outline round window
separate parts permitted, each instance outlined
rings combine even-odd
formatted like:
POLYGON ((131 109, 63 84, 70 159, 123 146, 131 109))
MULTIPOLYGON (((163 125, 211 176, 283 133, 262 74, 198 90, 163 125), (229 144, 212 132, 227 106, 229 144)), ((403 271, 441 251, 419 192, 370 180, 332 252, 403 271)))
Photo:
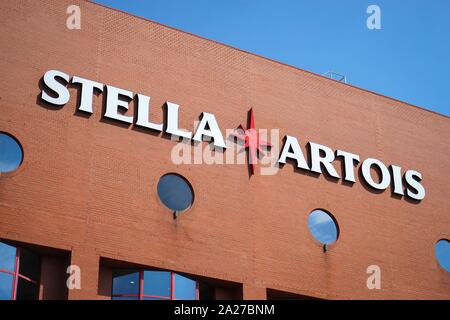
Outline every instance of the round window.
POLYGON ((310 231, 314 238, 324 245, 329 245, 335 242, 339 235, 339 231, 337 223, 333 216, 329 213, 319 209, 316 209, 309 214, 308 221, 308 227, 310 231))
POLYGON ((175 212, 183 211, 191 207, 193 202, 194 198, 193 190, 189 182, 183 177, 177 174, 169 173, 170 174, 163 175, 160 179, 157 186, 157 190, 159 197, 165 206, 175 212))
POLYGON ((441 267, 448 272, 450 272, 450 241, 446 239, 440 239, 435 245, 435 255, 438 262, 441 267))
POLYGON ((21 147, 18 141, 12 136, 6 133, 0 132, 0 172, 7 173, 5 172, 10 172, 15 170, 19 167, 22 162, 23 158, 23 152, 21 147))

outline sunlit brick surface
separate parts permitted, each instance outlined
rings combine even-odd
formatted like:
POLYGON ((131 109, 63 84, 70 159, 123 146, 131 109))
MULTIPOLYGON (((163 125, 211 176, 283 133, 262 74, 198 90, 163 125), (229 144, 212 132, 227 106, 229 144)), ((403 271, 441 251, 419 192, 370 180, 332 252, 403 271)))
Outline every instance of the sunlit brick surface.
POLYGON ((450 164, 450 125, 449 118, 188 34, 124 13, 82 1, 62 1, 2 0, 0 6, 0 131, 10 132, 22 142, 25 160, 17 172, 0 175, 0 238, 72 250, 72 263, 80 265, 82 272, 82 289, 69 292, 70 299, 105 298, 97 294, 99 256, 197 275, 243 283, 244 298, 264 298, 266 288, 329 299, 429 298, 450 299, 450 275, 438 266, 434 256, 434 243, 441 238, 450 238, 449 180, 450 164), (77 89, 70 85, 71 101, 60 109, 39 102, 39 80, 50 68, 151 96, 152 116, 155 123, 163 120, 162 106, 166 100, 180 104, 180 127, 191 129, 202 111, 214 113, 223 132, 246 121, 247 111, 253 107, 257 128, 279 128, 281 137, 287 134, 298 137, 302 146, 311 141, 358 154, 361 158, 374 157, 383 162, 422 172, 427 195, 419 204, 392 197, 391 192, 373 193, 360 181, 351 186, 296 171, 288 164, 274 176, 253 175, 249 180, 247 165, 173 165, 169 157, 175 142, 149 132, 112 124, 102 119, 102 95, 94 97, 94 114, 88 117, 75 114, 77 89), (156 188, 159 177, 168 172, 177 172, 189 179, 195 191, 195 201, 192 209, 175 220, 158 198, 156 188), (314 208, 323 208, 333 213, 339 223, 341 235, 325 254, 307 228, 307 216, 314 208), (382 290, 368 290, 366 268, 374 263, 382 269, 382 290), (69 4, 80 5, 82 15, 81 30, 68 30, 66 9, 69 4))

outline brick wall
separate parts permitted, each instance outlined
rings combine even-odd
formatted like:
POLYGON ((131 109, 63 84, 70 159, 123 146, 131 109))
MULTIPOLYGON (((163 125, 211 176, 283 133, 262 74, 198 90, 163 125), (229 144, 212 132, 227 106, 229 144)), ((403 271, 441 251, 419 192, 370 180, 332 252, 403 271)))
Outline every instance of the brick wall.
POLYGON ((0 176, 0 237, 73 251, 72 260, 82 269, 82 290, 69 292, 70 299, 98 298, 98 266, 100 256, 235 282, 243 283, 244 298, 264 298, 266 288, 323 298, 425 298, 450 299, 450 275, 438 266, 434 256, 434 243, 441 238, 450 238, 449 198, 448 189, 450 127, 448 118, 422 109, 154 23, 85 1, 59 1, 3 0, 0 6, 0 131, 9 132, 19 139, 24 149, 24 162, 16 172, 0 176), (192 130, 194 122, 203 111, 214 113, 223 131, 245 123, 248 109, 253 106, 258 128, 279 128, 281 136, 288 134, 298 137, 302 146, 309 141, 356 153, 362 158, 374 157, 386 163, 420 171, 428 194, 422 202, 416 203, 392 197, 390 190, 376 194, 360 182, 350 185, 294 171, 290 163, 273 176, 249 175, 246 165, 174 165, 170 160, 171 149, 176 143, 154 133, 116 125, 101 118, 103 95, 94 97, 94 114, 89 117, 76 113, 77 89, 70 85, 71 101, 60 109, 39 102, 39 80, 50 68, 151 96, 151 114, 156 123, 164 118, 161 108, 166 100, 180 104, 180 126, 192 130), (157 179, 166 172, 179 172, 190 181, 196 191, 193 208, 175 220, 159 200, 156 191, 157 179), (325 254, 307 229, 307 216, 314 208, 324 208, 333 213, 339 223, 341 233, 338 241, 325 254), (82 15, 81 30, 67 30, 66 9, 69 4, 79 4, 82 15), (366 268, 374 263, 382 269, 382 290, 368 290, 366 268))

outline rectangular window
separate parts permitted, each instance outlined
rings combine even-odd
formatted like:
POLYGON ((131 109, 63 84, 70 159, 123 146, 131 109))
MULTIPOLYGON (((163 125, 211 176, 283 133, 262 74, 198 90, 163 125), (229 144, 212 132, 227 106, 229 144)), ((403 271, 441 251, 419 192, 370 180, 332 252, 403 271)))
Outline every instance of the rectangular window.
POLYGON ((160 298, 171 299, 171 273, 166 271, 144 271, 144 289, 143 294, 148 296, 152 296, 156 298, 160 298))
MULTIPOLYGON (((111 273, 112 275, 111 298, 114 300, 159 300, 182 299, 196 300, 198 296, 197 281, 189 279, 185 277, 169 271, 134 269, 113 269, 111 273)), ((104 284, 100 283, 98 288, 105 288, 104 284)), ((108 269, 103 267, 103 272, 108 269)), ((102 275, 102 266, 100 272, 102 275)))
POLYGON ((208 300, 213 299, 242 299, 242 284, 238 283, 203 277, 199 277, 182 274, 167 270, 160 270, 147 268, 127 262, 101 257, 98 281, 98 295, 103 298, 117 300, 196 300, 203 299, 208 300))
POLYGON ((20 277, 18 279, 17 291, 16 296, 16 300, 37 300, 39 296, 39 287, 37 283, 26 280, 20 277))
POLYGON ((6 273, 0 272, 0 300, 11 300, 12 298, 13 281, 14 279, 13 275, 6 273))
POLYGON ((7 271, 14 272, 15 261, 16 257, 16 248, 5 243, 0 243, 0 271, 7 271))
POLYGON ((174 298, 178 300, 196 300, 197 298, 197 289, 196 291, 197 282, 188 278, 185 277, 178 274, 175 274, 174 289, 174 298))
POLYGON ((113 295, 139 295, 139 272, 135 270, 115 270, 113 273, 113 295))
POLYGON ((0 300, 22 300, 49 299, 67 299, 66 274, 66 270, 68 262, 68 252, 64 252, 60 250, 25 244, 20 244, 8 241, 8 243, 0 242, 0 300), (40 254, 45 251, 44 255, 40 254))

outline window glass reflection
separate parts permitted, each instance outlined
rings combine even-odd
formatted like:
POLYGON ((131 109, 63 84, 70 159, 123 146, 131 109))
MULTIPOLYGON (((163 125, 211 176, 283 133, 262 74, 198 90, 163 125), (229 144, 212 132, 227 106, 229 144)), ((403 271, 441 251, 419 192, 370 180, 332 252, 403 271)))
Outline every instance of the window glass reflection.
POLYGON ((11 136, 7 134, 0 132, 0 172, 10 172, 16 170, 20 165, 22 161, 23 155, 22 149, 18 142, 11 136))
POLYGON ((135 270, 115 270, 113 273, 113 295, 120 294, 139 294, 139 272, 135 270))
POLYGON ((137 295, 135 296, 114 296, 113 295, 112 300, 139 300, 138 296, 137 295))
POLYGON ((41 276, 41 260, 39 255, 31 250, 24 248, 21 246, 16 247, 0 241, 0 299, 27 300, 35 300, 39 298, 39 283, 41 276))
POLYGON ((169 298, 164 299, 162 298, 147 297, 146 298, 144 295, 143 300, 168 300, 169 298))
POLYGON ((175 299, 186 300, 195 300, 196 298, 196 281, 190 279, 180 275, 176 274, 175 273, 174 293, 175 299))
POLYGON ((320 243, 328 245, 333 243, 337 240, 338 234, 338 229, 337 225, 335 221, 330 214, 322 210, 315 210, 308 216, 308 227, 311 233, 320 243))
POLYGON ((192 205, 194 196, 193 191, 189 183, 182 176, 175 174, 167 174, 162 176, 158 183, 157 188, 158 195, 165 206, 174 211, 182 211, 188 209, 192 205))
POLYGON ((11 300, 12 289, 13 285, 13 276, 9 274, 0 272, 0 300, 11 300))
POLYGON ((16 254, 16 248, 12 246, 0 242, 0 270, 14 271, 15 262, 16 254))
POLYGON ((171 283, 170 285, 171 279, 170 272, 162 271, 144 271, 144 294, 162 297, 170 297, 171 283))
POLYGON ((450 273, 450 241, 446 239, 441 239, 436 243, 435 248, 435 254, 440 266, 445 270, 450 273))
POLYGON ((149 270, 141 270, 128 269, 124 270, 113 270, 113 280, 112 297, 113 300, 167 300, 172 299, 193 300, 197 299, 197 282, 184 276, 169 271, 149 270))

